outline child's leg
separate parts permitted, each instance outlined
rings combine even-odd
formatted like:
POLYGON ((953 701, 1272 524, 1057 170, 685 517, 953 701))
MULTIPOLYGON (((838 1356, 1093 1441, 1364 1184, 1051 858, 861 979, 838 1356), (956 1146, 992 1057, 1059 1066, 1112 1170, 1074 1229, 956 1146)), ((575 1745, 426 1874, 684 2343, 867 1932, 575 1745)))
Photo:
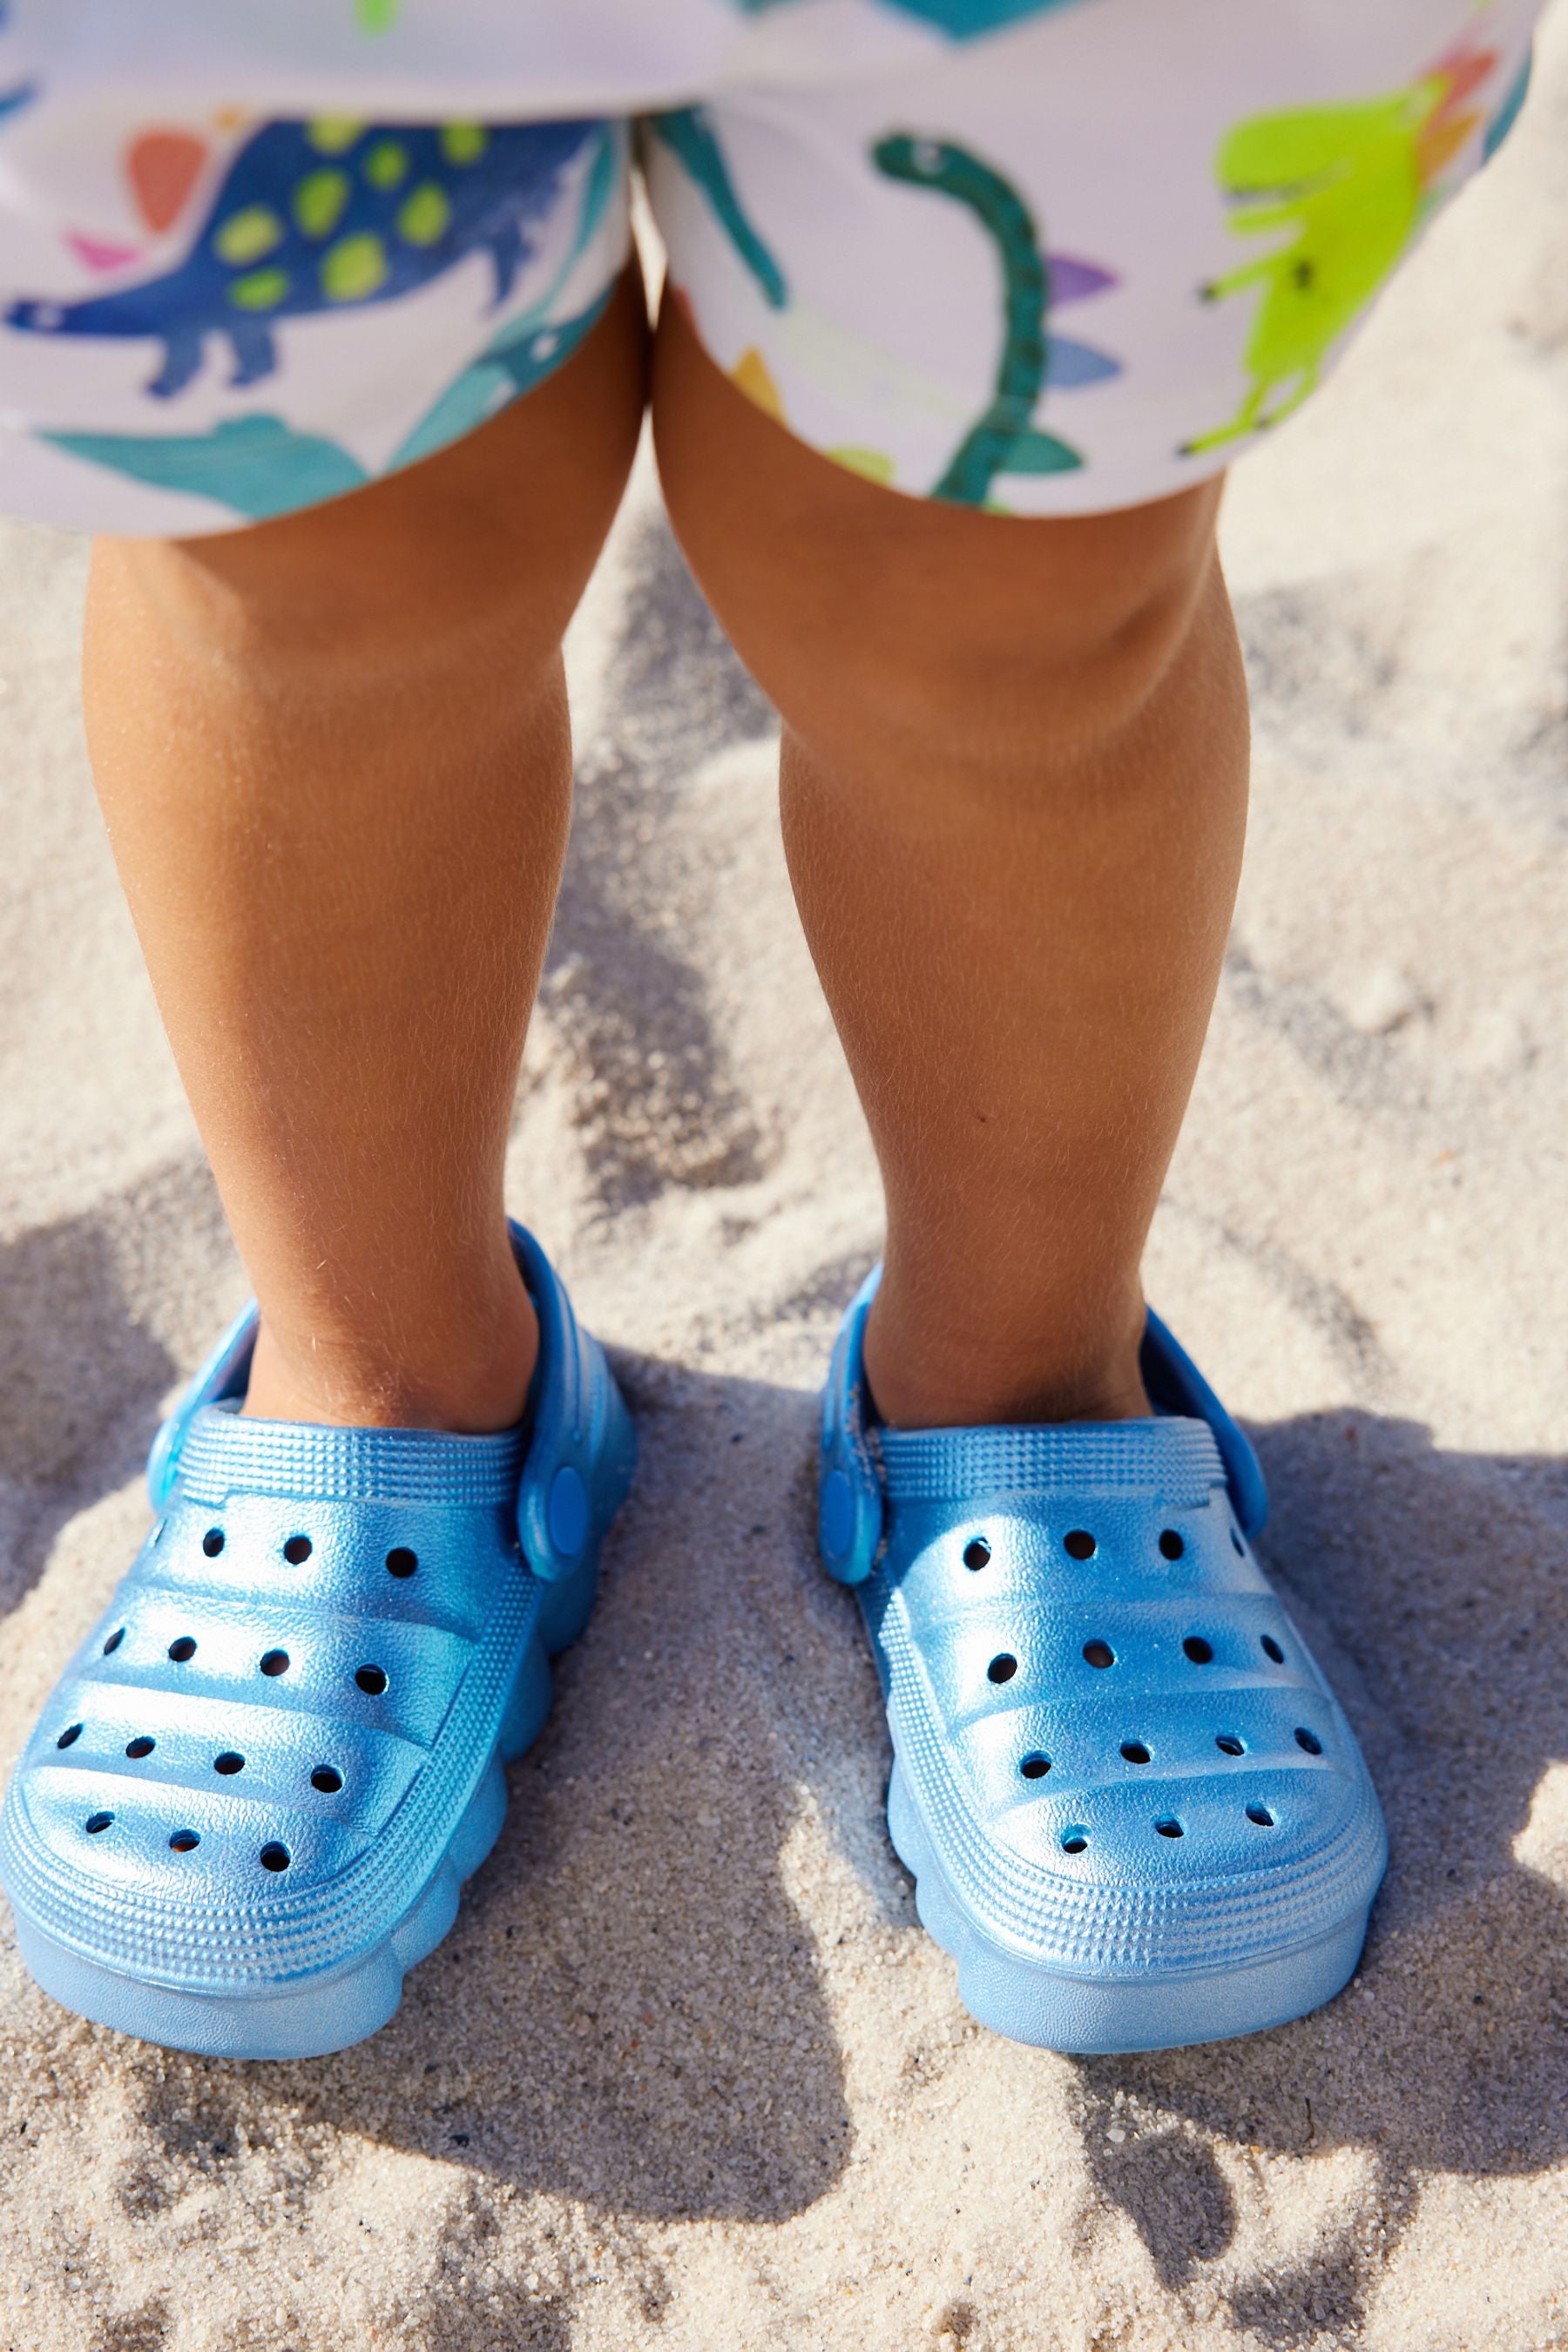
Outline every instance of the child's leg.
POLYGON ((502 1429, 521 1414, 534 1360, 534 1321, 504 1233, 501 1171, 516 1073, 552 913, 567 824, 571 760, 559 642, 619 499, 642 414, 645 335, 640 288, 628 281, 582 351, 542 387, 451 449, 350 499, 238 535, 189 543, 100 542, 94 568, 86 651, 87 713, 99 788, 164 1019, 264 1319, 247 1403, 251 1412, 310 1421, 502 1429))
POLYGON ((884 1415, 907 1426, 1120 1416, 1146 1409, 1138 1367, 1141 1253, 1197 1065, 1231 911, 1244 831, 1248 728, 1242 667, 1213 541, 1217 486, 1123 512, 1065 521, 1000 520, 875 489, 788 436, 726 382, 669 305, 658 337, 654 406, 661 469, 675 525, 721 621, 784 715, 783 822, 796 898, 872 1129, 889 1196, 886 1270, 868 1339, 868 1378, 884 1415))

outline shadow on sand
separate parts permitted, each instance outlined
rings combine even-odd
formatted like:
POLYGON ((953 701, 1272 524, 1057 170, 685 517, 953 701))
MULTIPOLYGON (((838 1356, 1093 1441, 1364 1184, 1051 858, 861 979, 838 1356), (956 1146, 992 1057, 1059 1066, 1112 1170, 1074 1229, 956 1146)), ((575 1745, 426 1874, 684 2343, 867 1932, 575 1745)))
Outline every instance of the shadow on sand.
POLYGON ((1388 1813, 1393 1858, 1358 1980, 1336 2003, 1299 2023, 1246 2041, 1161 2054, 1080 2062, 1081 2130, 1097 2181, 1136 2225, 1166 2286, 1179 2288, 1232 2243, 1238 2213, 1215 2147, 1309 2157, 1353 2147, 1368 2159, 1353 2218, 1316 2245, 1309 2264, 1262 2278, 1230 2297, 1236 2322, 1279 2346, 1355 2328, 1395 2240, 1413 2216, 1421 2179, 1434 2173, 1531 2175, 1560 2163, 1568 2148, 1568 1908, 1559 1889, 1514 1853, 1544 1773, 1568 1756, 1568 1681, 1562 1588, 1568 1559, 1568 1462, 1438 1452, 1417 1425, 1351 1411, 1303 1417, 1256 1431, 1275 1498, 1264 1554, 1345 1699, 1388 1813))
MULTIPOLYGON (((243 2101, 252 2133, 270 2109, 290 2137, 359 2134, 468 2168, 478 2195, 554 2190, 584 2201, 647 2273, 650 2309, 663 2292, 640 2225, 703 2217, 778 2221, 813 2203, 840 2178, 850 2136, 839 2053, 814 1945, 780 1867, 799 1783, 875 1822, 887 1753, 872 1673, 849 1604, 815 1570, 809 1509, 812 1401, 796 1391, 638 1363, 624 1367, 643 1429, 645 1468, 612 1555, 600 1614, 562 1671, 561 1707, 535 1753, 516 1769, 512 1818, 447 1944, 411 1978, 400 2018, 372 2043, 335 2060, 264 2072, 135 2055, 173 2196, 243 2101)), ((1270 1563, 1344 1695, 1385 1799, 1394 1856, 1358 1985, 1317 2017, 1248 2041, 1159 2055, 1076 2062, 1080 2128, 1095 2179, 1137 2227, 1166 2286, 1180 2291, 1233 2243, 1238 2217, 1221 2154, 1365 2152, 1353 2217, 1304 2264, 1230 2291, 1235 2320, 1279 2345, 1351 2327, 1429 2174, 1533 2174, 1568 2151, 1563 2046, 1568 1921, 1562 1895, 1512 1852, 1546 1767, 1568 1753, 1560 1590, 1568 1476, 1560 1460, 1438 1454, 1415 1426, 1352 1412, 1303 1417, 1257 1432, 1276 1494, 1270 1563)), ((910 1916, 902 1874, 875 1842, 858 1857, 885 1913, 910 1916)))
MULTIPOLYGON (((115 2044, 139 2084, 145 2168, 127 2191, 153 2211, 216 2172, 243 2134, 321 2150, 350 2135, 434 2157, 472 2174, 479 2210, 495 2193, 558 2193, 596 2208, 623 2267, 636 2262, 638 2224, 700 2217, 778 2221, 815 2203, 839 2178, 850 2146, 841 2061, 811 1932, 790 1896, 783 1857, 803 1786, 843 1765, 868 1824, 875 1822, 883 1768, 879 1701, 848 1601, 816 1571, 804 1503, 812 1448, 813 1401, 802 1392, 617 1359, 643 1440, 638 1484, 607 1550, 600 1602, 584 1639, 557 1663, 557 1708, 538 1744, 511 1771, 511 1809, 498 1848, 469 1887, 454 1933, 406 1981, 402 2011, 374 2041, 332 2059, 263 2068, 189 2059, 115 2044)), ((884 1898, 912 1918, 896 1863, 878 1853, 884 1898)), ((650 2256, 646 2300, 661 2292, 650 2256)))

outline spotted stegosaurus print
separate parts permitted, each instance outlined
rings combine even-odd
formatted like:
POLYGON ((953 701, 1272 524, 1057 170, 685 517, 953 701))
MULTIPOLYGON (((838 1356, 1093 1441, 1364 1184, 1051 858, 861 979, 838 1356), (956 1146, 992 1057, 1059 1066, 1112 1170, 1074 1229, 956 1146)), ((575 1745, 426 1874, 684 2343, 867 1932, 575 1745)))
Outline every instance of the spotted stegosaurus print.
POLYGON ((493 267, 497 305, 506 299, 557 196, 563 173, 602 127, 589 121, 487 126, 473 122, 382 125, 320 118, 265 123, 237 152, 185 258, 158 278, 78 301, 19 300, 5 314, 9 327, 43 335, 144 339, 162 342, 163 361, 146 390, 163 399, 178 394, 199 375, 208 338, 225 338, 233 352, 233 385, 249 386, 271 375, 279 365, 274 327, 279 320, 386 301, 421 288, 474 253, 487 254, 493 267))

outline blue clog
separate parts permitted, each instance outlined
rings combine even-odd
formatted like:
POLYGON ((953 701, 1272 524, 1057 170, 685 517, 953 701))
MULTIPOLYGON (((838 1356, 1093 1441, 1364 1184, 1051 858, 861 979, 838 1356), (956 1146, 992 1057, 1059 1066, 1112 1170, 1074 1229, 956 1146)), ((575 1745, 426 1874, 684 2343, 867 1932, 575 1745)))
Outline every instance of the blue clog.
POLYGON ((536 1243, 514 1226, 514 1247, 541 1325, 540 1368, 527 1428, 493 1436, 305 1426, 241 1417, 257 1317, 247 1309, 199 1373, 156 1441, 148 1470, 157 1519, 129 1573, 57 1687, 16 1769, 0 1821, 0 1865, 26 1966, 45 1990, 79 2013, 162 2045, 232 2057, 298 2058, 338 2050, 372 2033, 397 2009, 405 1975, 452 1927, 460 1885, 494 1844, 506 1808, 503 1766, 538 1735, 551 1703, 550 1655, 578 1635, 593 1606, 600 1542, 631 1481, 635 1433, 608 1368, 536 1243))
POLYGON ((845 1317, 824 1402, 818 1540, 827 1571, 858 1591, 886 1696, 894 1755, 887 1808, 892 1844, 915 1878, 921 1919, 958 1963, 961 1995, 975 2018, 1015 2040, 1071 2053, 1137 2052, 1246 2034, 1301 2015, 1331 1998, 1353 1973, 1387 1853, 1381 1808, 1345 1717, 1251 1552, 1268 1506, 1252 1447, 1157 1317, 1149 1316, 1142 1366, 1157 1417, 1117 1423, 899 1432, 868 1424, 861 1356, 874 1274, 845 1317))

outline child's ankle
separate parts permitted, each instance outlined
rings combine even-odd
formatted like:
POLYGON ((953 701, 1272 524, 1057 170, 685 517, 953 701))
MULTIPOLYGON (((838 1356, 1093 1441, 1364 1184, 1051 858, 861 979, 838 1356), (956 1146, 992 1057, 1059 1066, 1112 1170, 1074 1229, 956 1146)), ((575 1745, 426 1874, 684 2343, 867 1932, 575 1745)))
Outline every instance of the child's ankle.
POLYGON ((429 1349, 423 1362, 382 1362, 373 1351, 340 1347, 329 1355, 318 1349, 289 1349, 277 1343, 265 1323, 258 1334, 244 1412, 248 1416, 322 1425, 419 1428, 482 1435, 510 1429, 522 1420, 539 1350, 537 1322, 528 1293, 518 1283, 518 1306, 483 1346, 458 1344, 429 1349))
POLYGON ((866 1378, 879 1414, 891 1427, 910 1429, 1112 1421, 1146 1417, 1152 1410, 1139 1366, 1143 1309, 1114 1318, 1123 1328, 1106 1328, 1078 1346, 1064 1345, 1058 1332, 1050 1342, 1031 1346, 997 1336, 980 1343, 967 1342, 952 1329, 925 1332, 894 1303, 889 1314, 879 1295, 871 1313, 866 1341, 866 1378))

